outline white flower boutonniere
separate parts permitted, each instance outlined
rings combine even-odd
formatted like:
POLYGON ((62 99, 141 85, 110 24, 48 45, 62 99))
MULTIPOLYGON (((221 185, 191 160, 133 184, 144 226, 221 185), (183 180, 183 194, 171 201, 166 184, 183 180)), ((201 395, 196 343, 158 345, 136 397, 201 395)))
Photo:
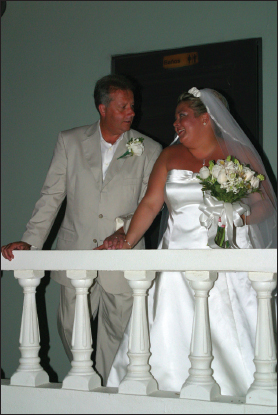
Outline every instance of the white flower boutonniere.
POLYGON ((135 155, 136 156, 141 156, 144 150, 144 143, 143 145, 144 138, 142 137, 138 137, 140 138, 132 138, 127 142, 126 146, 128 149, 122 156, 118 157, 118 159, 135 155))

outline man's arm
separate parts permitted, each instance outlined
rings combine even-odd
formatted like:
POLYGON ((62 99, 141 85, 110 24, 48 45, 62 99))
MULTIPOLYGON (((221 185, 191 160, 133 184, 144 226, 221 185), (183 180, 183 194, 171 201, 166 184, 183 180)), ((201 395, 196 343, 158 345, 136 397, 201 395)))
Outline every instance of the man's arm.
POLYGON ((41 192, 41 196, 37 202, 33 211, 32 216, 26 227, 26 230, 21 240, 40 249, 41 249, 50 231, 59 209, 66 195, 66 181, 67 159, 66 151, 63 139, 62 133, 60 133, 55 148, 52 160, 43 186, 41 192))
POLYGON ((10 243, 1 248, 2 255, 7 259, 10 260, 14 258, 12 251, 15 250, 29 250, 33 245, 40 250, 49 233, 56 216, 59 208, 63 201, 66 195, 66 178, 67 158, 62 135, 60 132, 50 167, 47 174, 45 182, 41 191, 41 196, 36 204, 31 218, 26 227, 26 231, 23 236, 21 241, 10 243))

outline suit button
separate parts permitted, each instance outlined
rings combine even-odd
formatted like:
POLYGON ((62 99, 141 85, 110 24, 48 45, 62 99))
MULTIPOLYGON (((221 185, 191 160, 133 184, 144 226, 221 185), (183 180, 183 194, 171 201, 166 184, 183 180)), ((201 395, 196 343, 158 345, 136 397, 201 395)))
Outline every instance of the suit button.
POLYGON ((100 213, 99 218, 103 218, 103 215, 101 214, 100 213))
POLYGON ((92 240, 94 241, 92 242, 97 243, 97 240, 95 239, 92 240))

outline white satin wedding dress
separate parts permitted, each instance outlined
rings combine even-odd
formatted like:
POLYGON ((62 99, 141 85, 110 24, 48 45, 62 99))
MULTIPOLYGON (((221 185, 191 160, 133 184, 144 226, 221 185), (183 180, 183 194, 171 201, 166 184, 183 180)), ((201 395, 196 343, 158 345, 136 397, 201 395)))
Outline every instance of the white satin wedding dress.
MULTIPOLYGON (((253 363, 257 314, 257 305, 256 294, 253 289, 246 273, 220 273, 210 293, 209 300, 209 311, 213 353, 214 358, 212 362, 213 375, 220 387, 222 395, 244 396, 253 380, 253 374, 256 368, 253 363)), ((194 311, 194 294, 183 273, 175 272, 161 272, 157 277, 149 292, 148 309, 150 328, 150 347, 151 355, 150 359, 151 371, 158 383, 160 390, 173 391, 179 392, 187 376, 190 365, 189 355, 194 311)), ((203 200, 203 196, 200 183, 195 174, 187 170, 171 170, 168 174, 165 190, 165 198, 169 213, 168 225, 162 241, 161 249, 210 249, 207 245, 207 230, 200 225, 199 218, 201 211, 197 208, 203 200)), ((129 327, 128 325, 111 370, 107 385, 117 387, 126 373, 126 367, 129 362, 127 355, 129 327)), ((237 229, 237 243, 242 248, 252 248, 245 227, 237 229)))

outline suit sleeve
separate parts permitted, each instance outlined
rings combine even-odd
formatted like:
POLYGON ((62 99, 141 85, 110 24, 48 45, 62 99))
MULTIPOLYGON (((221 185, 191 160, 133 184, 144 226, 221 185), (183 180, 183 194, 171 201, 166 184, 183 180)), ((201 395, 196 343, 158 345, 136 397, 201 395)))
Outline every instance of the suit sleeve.
POLYGON ((41 195, 34 208, 31 219, 27 224, 25 233, 23 234, 22 241, 26 242, 40 249, 41 249, 50 231, 59 209, 66 195, 66 182, 67 160, 67 156, 62 134, 60 132, 51 163, 43 186, 41 191, 41 195))
MULTIPOLYGON (((139 195, 138 206, 145 194, 147 189, 150 174, 151 174, 154 165, 158 157, 162 150, 162 146, 161 145, 157 145, 154 150, 151 156, 146 164, 144 171, 144 174, 142 182, 140 196, 139 195)), ((115 230, 117 230, 122 227, 123 227, 126 234, 133 216, 134 212, 132 212, 127 215, 118 217, 115 220, 115 230)))

